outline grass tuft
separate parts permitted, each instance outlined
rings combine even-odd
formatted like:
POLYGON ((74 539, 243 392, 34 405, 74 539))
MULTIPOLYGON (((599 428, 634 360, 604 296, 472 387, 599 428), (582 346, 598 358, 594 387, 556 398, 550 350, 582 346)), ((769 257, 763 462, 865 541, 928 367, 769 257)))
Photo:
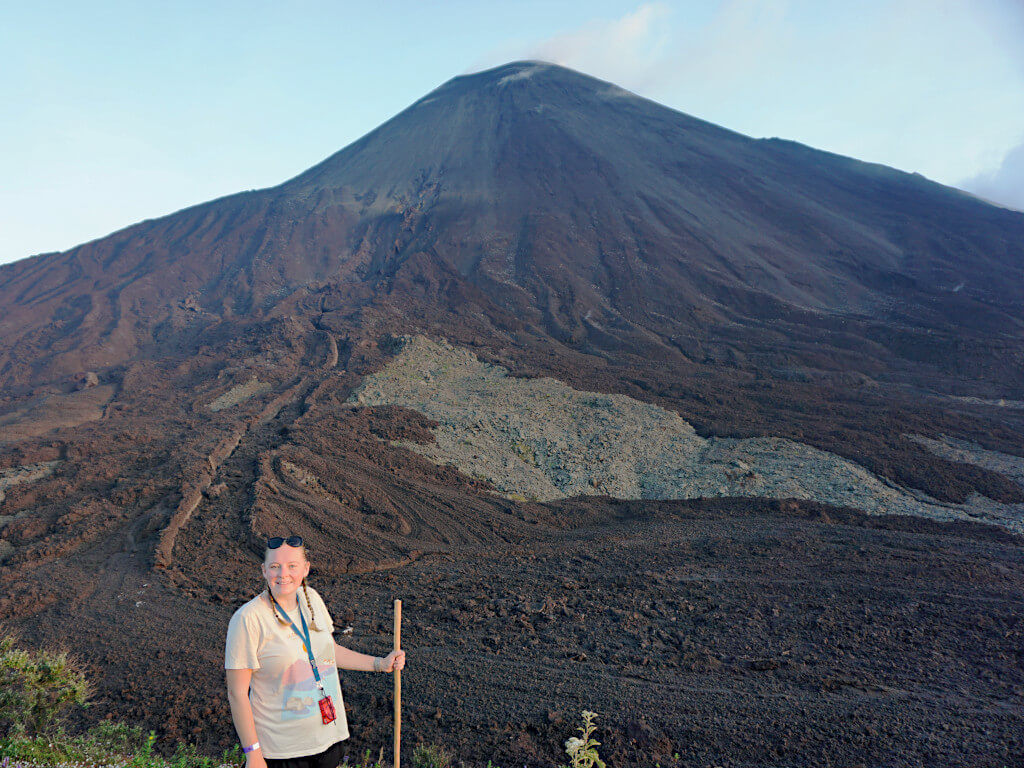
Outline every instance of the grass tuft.
POLYGON ((452 764, 452 757, 442 746, 435 744, 422 744, 416 746, 413 753, 413 768, 451 768, 452 764))

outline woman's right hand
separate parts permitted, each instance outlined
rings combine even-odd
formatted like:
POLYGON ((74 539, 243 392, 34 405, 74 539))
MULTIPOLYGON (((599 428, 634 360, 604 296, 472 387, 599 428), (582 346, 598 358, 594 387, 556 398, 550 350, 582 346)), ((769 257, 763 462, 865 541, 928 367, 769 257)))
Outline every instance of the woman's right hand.
POLYGON ((267 765, 261 749, 258 749, 246 754, 246 768, 267 768, 267 765))

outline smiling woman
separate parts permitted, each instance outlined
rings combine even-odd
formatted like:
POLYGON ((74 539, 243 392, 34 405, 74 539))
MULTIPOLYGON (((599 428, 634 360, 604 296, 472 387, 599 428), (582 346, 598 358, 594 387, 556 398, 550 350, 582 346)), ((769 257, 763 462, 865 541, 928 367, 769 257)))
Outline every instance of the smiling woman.
POLYGON ((229 699, 233 721, 246 755, 246 768, 333 768, 341 762, 341 742, 350 737, 341 692, 338 669, 383 672, 401 671, 405 662, 404 651, 395 651, 383 658, 361 654, 336 644, 333 639, 333 624, 328 609, 319 594, 305 583, 311 566, 301 536, 269 538, 261 570, 269 588, 238 609, 229 623, 226 645, 225 664, 229 699))

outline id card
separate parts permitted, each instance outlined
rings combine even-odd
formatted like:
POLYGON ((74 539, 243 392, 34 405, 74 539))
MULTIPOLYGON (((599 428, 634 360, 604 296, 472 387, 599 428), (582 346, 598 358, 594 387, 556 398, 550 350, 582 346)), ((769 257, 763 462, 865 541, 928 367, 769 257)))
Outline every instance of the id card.
POLYGON ((323 724, 329 724, 336 719, 336 711, 330 696, 325 696, 319 700, 319 704, 322 718, 323 724))

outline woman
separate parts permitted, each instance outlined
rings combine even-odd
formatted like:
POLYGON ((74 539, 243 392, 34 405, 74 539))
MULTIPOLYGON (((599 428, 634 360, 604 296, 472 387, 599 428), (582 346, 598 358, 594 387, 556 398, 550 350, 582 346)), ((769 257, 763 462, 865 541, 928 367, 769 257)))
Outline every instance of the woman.
POLYGON ((242 744, 247 768, 334 768, 341 762, 341 742, 349 736, 337 669, 390 672, 404 668, 405 651, 395 651, 382 658, 358 653, 333 643, 333 624, 322 598, 305 584, 310 568, 301 536, 270 538, 267 543, 262 570, 268 589, 235 611, 228 628, 225 659, 228 694, 233 722, 242 744))

